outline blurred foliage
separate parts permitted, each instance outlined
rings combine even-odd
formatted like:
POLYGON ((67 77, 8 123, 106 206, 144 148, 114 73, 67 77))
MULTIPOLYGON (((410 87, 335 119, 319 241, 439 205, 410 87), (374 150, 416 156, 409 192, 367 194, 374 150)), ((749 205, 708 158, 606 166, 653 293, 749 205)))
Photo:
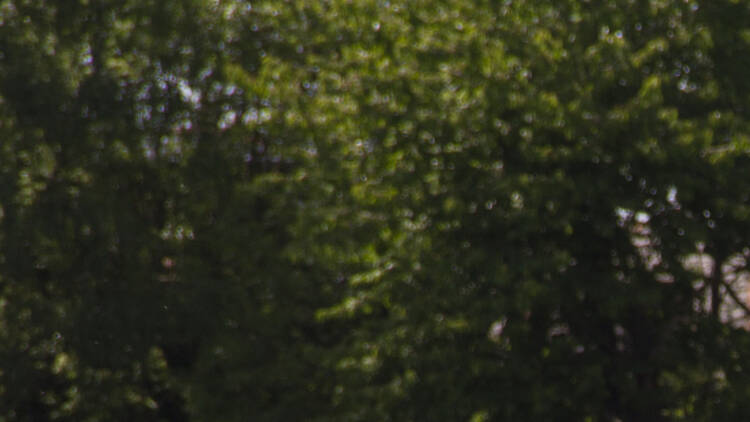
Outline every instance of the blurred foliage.
POLYGON ((481 1, 435 0, 303 0, 246 2, 237 0, 0 0, 0 421, 436 421, 560 421, 743 420, 748 414, 750 339, 746 310, 750 225, 750 81, 750 3, 739 0, 481 1))

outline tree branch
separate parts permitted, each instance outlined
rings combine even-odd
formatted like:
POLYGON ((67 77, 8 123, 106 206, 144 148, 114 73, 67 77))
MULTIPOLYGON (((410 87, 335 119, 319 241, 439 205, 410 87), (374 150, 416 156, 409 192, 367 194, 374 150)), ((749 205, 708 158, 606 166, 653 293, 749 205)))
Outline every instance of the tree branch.
POLYGON ((728 283, 722 280, 721 284, 726 288, 729 295, 733 300, 746 314, 750 316, 750 308, 739 298, 737 294, 728 283))

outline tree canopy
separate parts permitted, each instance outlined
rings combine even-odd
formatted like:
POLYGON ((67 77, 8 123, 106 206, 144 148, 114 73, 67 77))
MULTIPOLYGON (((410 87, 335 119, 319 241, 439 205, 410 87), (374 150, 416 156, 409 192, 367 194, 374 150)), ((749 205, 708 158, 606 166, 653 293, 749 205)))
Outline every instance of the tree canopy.
POLYGON ((1 0, 0 15, 0 421, 559 421, 743 420, 750 412, 748 258, 750 254, 750 79, 750 3, 742 0, 476 1, 442 0, 300 0, 247 2, 236 0, 1 0))

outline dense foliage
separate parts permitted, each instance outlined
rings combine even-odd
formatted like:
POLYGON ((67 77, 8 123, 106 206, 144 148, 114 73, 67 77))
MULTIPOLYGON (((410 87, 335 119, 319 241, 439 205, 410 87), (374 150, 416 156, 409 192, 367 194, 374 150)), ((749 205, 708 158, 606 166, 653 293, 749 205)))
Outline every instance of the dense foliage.
POLYGON ((1 0, 0 15, 0 421, 537 421, 743 420, 750 412, 750 390, 746 260, 750 255, 750 124, 750 3, 743 0, 477 1, 441 0, 278 1, 198 0, 1 0))

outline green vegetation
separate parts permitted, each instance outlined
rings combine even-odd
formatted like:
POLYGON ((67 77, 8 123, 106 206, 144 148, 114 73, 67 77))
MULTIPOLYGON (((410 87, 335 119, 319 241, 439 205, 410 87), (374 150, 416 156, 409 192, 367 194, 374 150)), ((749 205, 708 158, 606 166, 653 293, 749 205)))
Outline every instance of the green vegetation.
POLYGON ((597 2, 565 0, 309 0, 243 2, 236 0, 1 0, 0 9, 0 421, 698 421, 745 420, 750 412, 750 334, 747 330, 746 261, 750 255, 750 3, 742 0, 616 0, 597 2))

